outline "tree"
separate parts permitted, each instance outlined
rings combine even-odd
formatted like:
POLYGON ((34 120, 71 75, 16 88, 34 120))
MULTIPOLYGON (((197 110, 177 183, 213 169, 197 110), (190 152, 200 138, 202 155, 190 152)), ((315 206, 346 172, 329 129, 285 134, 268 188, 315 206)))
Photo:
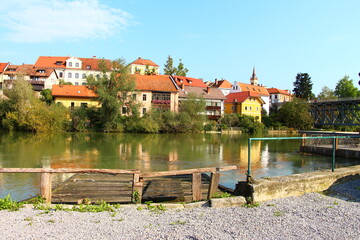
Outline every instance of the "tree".
POLYGON ((320 100, 332 99, 336 99, 337 98, 335 94, 334 95, 334 91, 329 88, 330 87, 324 86, 323 87, 321 91, 318 95, 317 98, 320 100))
POLYGON ((49 105, 51 105, 52 102, 53 104, 53 98, 51 89, 44 89, 40 92, 41 96, 40 100, 44 101, 45 102, 49 105))
POLYGON ((170 55, 169 55, 165 65, 164 72, 165 75, 173 75, 182 76, 186 76, 186 75, 189 70, 183 66, 185 65, 183 64, 181 59, 179 59, 179 62, 178 67, 174 67, 173 64, 173 60, 170 55))
POLYGON ((97 77, 89 76, 87 79, 88 86, 98 95, 97 100, 101 105, 98 112, 99 128, 103 131, 109 132, 110 131, 119 131, 121 127, 120 125, 120 110, 123 106, 129 111, 134 111, 134 100, 131 95, 135 88, 135 82, 129 74, 129 70, 124 59, 118 59, 111 62, 111 72, 110 67, 104 60, 100 60, 99 67, 103 73, 96 76, 97 77))
POLYGON ((314 121, 310 114, 310 105, 305 102, 299 99, 294 99, 294 101, 283 104, 276 114, 276 117, 277 121, 281 122, 284 126, 291 128, 303 130, 304 129, 308 129, 312 128, 314 121))
POLYGON ((294 87, 293 91, 295 95, 295 97, 302 99, 308 100, 314 97, 314 93, 313 95, 312 90, 313 83, 311 81, 311 77, 307 74, 309 73, 298 73, 296 77, 296 81, 294 83, 294 87))
POLYGON ((195 94, 190 93, 187 95, 187 99, 182 101, 180 107, 179 112, 179 116, 178 116, 181 121, 185 122, 188 120, 190 121, 190 125, 189 123, 190 128, 189 130, 193 132, 202 130, 203 129, 203 125, 206 119, 205 115, 203 114, 205 111, 206 104, 204 99, 200 96, 200 97, 195 94))
POLYGON ((358 90, 353 84, 353 80, 349 78, 350 77, 346 75, 341 79, 340 79, 335 88, 334 94, 338 97, 341 98, 354 97, 358 96, 358 90))

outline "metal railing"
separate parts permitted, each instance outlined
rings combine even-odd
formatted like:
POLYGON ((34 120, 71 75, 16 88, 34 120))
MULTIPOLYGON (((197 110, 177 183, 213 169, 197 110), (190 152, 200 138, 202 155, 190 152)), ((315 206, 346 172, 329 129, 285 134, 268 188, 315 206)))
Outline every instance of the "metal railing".
POLYGON ((248 141, 248 162, 247 179, 251 178, 251 143, 254 141, 264 141, 285 140, 303 140, 302 145, 304 145, 305 138, 306 139, 332 139, 332 172, 334 172, 335 168, 335 158, 337 146, 338 139, 355 138, 360 138, 360 134, 359 136, 335 136, 315 137, 285 137, 265 138, 249 138, 248 141))

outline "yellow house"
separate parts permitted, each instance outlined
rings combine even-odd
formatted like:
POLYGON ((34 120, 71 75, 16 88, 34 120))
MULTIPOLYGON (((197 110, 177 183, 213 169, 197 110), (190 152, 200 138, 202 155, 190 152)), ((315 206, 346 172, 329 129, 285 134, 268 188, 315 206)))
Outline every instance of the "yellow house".
POLYGON ((52 90, 52 94, 54 98, 55 103, 61 103, 66 107, 73 108, 82 106, 86 107, 90 107, 93 106, 98 107, 99 103, 93 99, 98 96, 91 90, 86 86, 78 85, 53 85, 52 90))
POLYGON ((231 93, 225 97, 228 99, 225 102, 225 113, 234 113, 252 116, 258 121, 261 122, 261 116, 262 106, 264 102, 261 97, 261 96, 254 92, 246 91, 242 91, 244 92, 239 92, 231 93))
POLYGON ((134 61, 129 65, 130 67, 130 72, 131 74, 152 75, 158 75, 159 73, 159 66, 150 60, 148 59, 143 59, 139 57, 139 58, 134 61))

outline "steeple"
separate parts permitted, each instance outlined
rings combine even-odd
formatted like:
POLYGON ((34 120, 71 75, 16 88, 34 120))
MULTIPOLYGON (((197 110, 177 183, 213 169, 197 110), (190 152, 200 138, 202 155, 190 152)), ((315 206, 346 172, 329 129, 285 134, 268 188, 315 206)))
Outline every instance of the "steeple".
POLYGON ((250 82, 252 85, 256 85, 257 87, 258 83, 258 78, 256 76, 255 66, 254 65, 253 70, 252 77, 250 78, 250 82))

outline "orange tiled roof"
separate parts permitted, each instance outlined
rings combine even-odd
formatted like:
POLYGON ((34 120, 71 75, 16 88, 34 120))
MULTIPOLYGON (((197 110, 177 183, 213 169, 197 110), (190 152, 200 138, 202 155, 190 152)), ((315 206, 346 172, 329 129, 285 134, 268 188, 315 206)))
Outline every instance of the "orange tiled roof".
MULTIPOLYGON (((58 68, 67 68, 66 65, 66 60, 72 57, 67 57, 47 56, 40 56, 37 60, 35 64, 36 67, 58 68)), ((95 58, 77 58, 82 61, 82 70, 99 70, 99 66, 98 66, 101 59, 95 58), (90 66, 90 68, 87 67, 90 66)), ((104 59, 109 68, 111 65, 110 60, 106 59, 104 59)))
POLYGON ((179 89, 179 97, 184 98, 188 97, 187 96, 187 94, 192 93, 196 95, 196 96, 200 96, 204 98, 205 99, 211 99, 222 100, 226 100, 226 98, 220 89, 213 87, 202 87, 188 86, 184 86, 184 89, 179 89))
POLYGON ((132 62, 131 64, 141 65, 145 65, 159 67, 159 66, 152 61, 148 59, 143 59, 139 57, 139 58, 132 62))
POLYGON ((53 85, 52 88, 52 95, 60 97, 60 96, 65 97, 89 97, 87 98, 97 97, 96 93, 90 89, 86 86, 78 85, 53 85))
POLYGON ((238 83, 239 87, 240 87, 241 91, 249 91, 254 92, 262 96, 269 96, 269 94, 266 88, 262 86, 249 84, 242 83, 238 83))
POLYGON ((34 66, 35 65, 27 64, 23 64, 21 65, 9 65, 5 71, 4 72, 5 75, 12 75, 16 74, 29 75, 31 71, 31 70, 34 66))
POLYGON ((281 94, 291 96, 293 95, 288 92, 290 91, 284 90, 283 90, 275 88, 267 88, 267 90, 269 93, 270 94, 281 94))
POLYGON ((30 77, 31 76, 38 77, 48 77, 56 70, 49 68, 33 67, 29 72, 30 77))
POLYGON ((194 78, 179 76, 172 76, 178 86, 181 87, 182 83, 185 86, 201 87, 205 88, 208 86, 202 81, 204 80, 194 78))
POLYGON ((232 84, 226 80, 225 79, 223 80, 219 80, 217 85, 215 85, 215 87, 222 88, 232 88, 232 84))
POLYGON ((0 73, 3 73, 4 72, 6 67, 7 67, 9 63, 0 63, 0 73))
POLYGON ((260 95, 255 92, 249 91, 242 91, 244 92, 239 92, 231 93, 226 96, 227 100, 226 99, 225 103, 233 103, 235 99, 238 102, 242 103, 243 102, 248 98, 250 97, 257 98, 263 103, 265 102, 262 100, 260 95))
POLYGON ((176 92, 178 91, 176 87, 172 81, 171 80, 169 75, 140 75, 136 74, 131 76, 135 77, 134 78, 136 85, 135 89, 137 90, 150 91, 155 91, 172 92, 176 92))

